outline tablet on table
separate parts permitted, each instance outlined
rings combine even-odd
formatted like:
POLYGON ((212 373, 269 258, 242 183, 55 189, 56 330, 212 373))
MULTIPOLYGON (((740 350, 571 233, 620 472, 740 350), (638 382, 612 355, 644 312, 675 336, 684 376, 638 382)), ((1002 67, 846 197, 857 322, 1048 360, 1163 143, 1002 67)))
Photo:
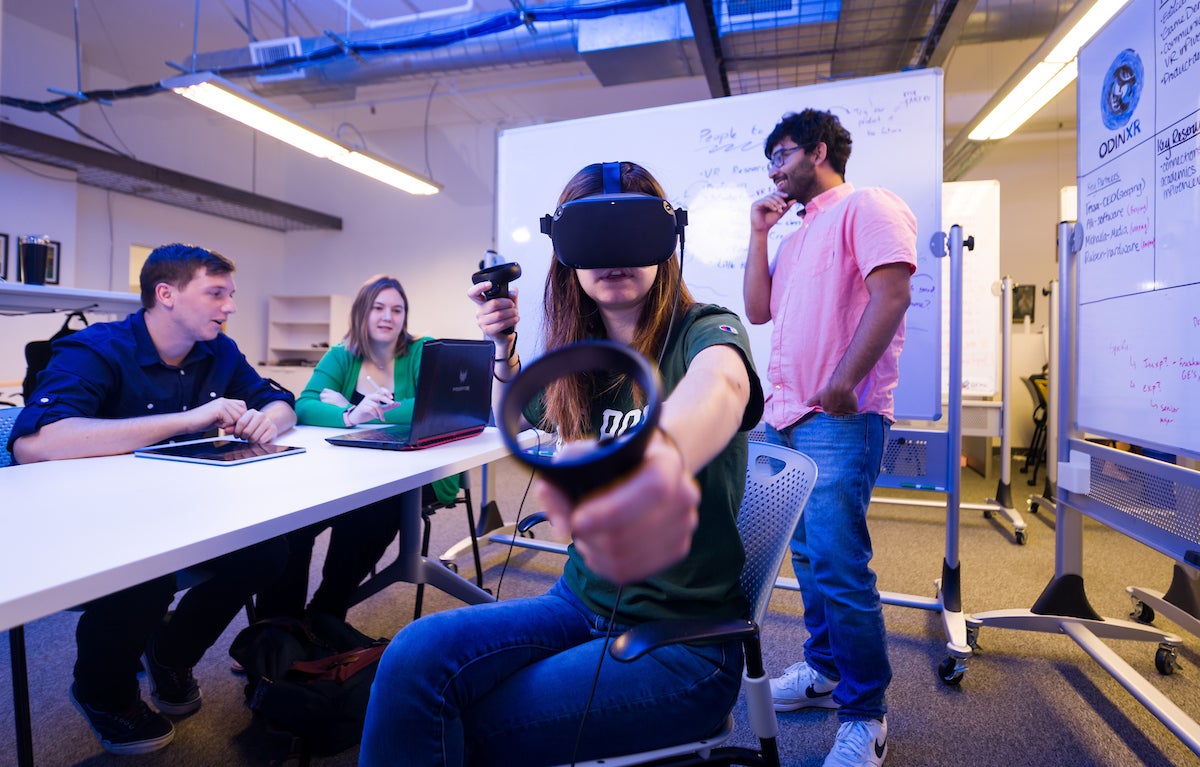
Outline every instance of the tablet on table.
POLYGON ((230 437, 215 437, 153 446, 134 450, 134 456, 215 465, 235 465, 305 452, 305 448, 275 444, 254 443, 230 437))

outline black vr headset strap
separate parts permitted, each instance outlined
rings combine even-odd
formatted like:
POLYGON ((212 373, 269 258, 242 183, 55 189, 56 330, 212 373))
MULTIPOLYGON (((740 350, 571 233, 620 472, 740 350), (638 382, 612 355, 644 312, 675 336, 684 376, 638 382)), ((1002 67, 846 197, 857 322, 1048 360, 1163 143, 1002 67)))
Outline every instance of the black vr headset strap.
POLYGON ((621 166, 620 162, 607 162, 602 165, 603 194, 616 194, 621 192, 621 166))

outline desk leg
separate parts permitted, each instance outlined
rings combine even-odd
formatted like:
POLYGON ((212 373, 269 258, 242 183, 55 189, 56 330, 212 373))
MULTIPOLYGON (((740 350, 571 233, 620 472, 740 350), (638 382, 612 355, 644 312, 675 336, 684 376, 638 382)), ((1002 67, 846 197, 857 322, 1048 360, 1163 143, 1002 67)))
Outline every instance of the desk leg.
POLYGON ((33 767, 33 751, 30 710, 30 704, 27 673, 24 626, 17 626, 9 630, 9 636, 14 705, 14 719, 17 747, 17 762, 20 767, 33 767))
POLYGON ((410 583, 427 583, 469 604, 495 601, 495 597, 447 568, 440 562, 421 555, 421 544, 422 536, 420 508, 421 490, 417 488, 402 495, 400 499, 402 523, 399 532, 399 547, 407 564, 403 578, 410 583))

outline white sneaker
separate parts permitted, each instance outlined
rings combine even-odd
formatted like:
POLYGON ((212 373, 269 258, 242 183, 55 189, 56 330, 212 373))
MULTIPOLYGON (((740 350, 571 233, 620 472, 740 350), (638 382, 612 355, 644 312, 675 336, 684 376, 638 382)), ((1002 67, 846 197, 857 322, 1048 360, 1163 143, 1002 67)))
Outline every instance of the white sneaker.
POLYGON ((801 661, 787 668, 781 677, 771 679, 770 684, 775 711, 791 711, 803 708, 818 708, 835 709, 840 706, 832 698, 832 693, 837 683, 827 678, 801 661))
POLYGON ((888 751, 886 716, 882 721, 874 720, 860 720, 845 722, 839 727, 834 745, 824 762, 824 767, 881 767, 888 751))

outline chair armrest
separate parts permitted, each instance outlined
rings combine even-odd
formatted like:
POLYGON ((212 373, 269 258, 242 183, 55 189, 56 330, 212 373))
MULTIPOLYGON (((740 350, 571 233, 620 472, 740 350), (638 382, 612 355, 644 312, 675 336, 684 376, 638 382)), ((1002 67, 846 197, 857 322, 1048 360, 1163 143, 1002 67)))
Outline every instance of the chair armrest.
POLYGON ((744 640, 758 634, 758 627, 754 622, 742 619, 726 620, 689 619, 652 621, 634 627, 618 636, 610 647, 610 654, 614 659, 624 662, 632 661, 653 650, 663 646, 682 643, 695 644, 705 644, 737 639, 744 640))
POLYGON ((518 521, 516 528, 518 533, 522 535, 526 533, 533 527, 540 523, 548 521, 545 513, 539 511, 531 514, 518 521))

